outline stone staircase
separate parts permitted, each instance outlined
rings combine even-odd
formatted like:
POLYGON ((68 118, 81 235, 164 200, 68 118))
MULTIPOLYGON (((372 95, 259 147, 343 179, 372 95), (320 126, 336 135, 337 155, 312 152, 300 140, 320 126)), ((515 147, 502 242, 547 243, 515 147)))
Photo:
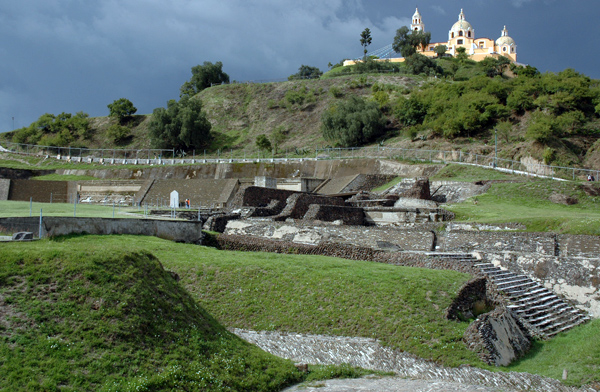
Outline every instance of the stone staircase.
POLYGON ((524 275, 519 275, 488 263, 477 263, 473 265, 491 280, 499 292, 503 293, 508 301, 508 307, 520 320, 532 335, 542 338, 549 338, 559 333, 590 320, 590 318, 584 311, 574 308, 548 289, 524 275))
POLYGON ((448 253, 430 252, 425 254, 429 257, 434 258, 440 260, 475 263, 479 261, 478 259, 474 257, 471 253, 448 253))

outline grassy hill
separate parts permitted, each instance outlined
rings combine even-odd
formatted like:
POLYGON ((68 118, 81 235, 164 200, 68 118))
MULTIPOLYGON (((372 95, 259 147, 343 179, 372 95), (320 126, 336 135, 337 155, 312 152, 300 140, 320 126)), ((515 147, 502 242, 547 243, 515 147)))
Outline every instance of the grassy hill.
POLYGON ((21 244, 2 244, 0 261, 0 390, 60 391, 91 390, 120 391, 198 390, 274 391, 303 377, 291 363, 265 353, 229 333, 190 296, 154 256, 137 248, 130 252, 119 251, 129 246, 122 242, 119 247, 105 245, 102 238, 21 244))
MULTIPOLYGON (((494 154, 495 129, 498 135, 498 155, 502 158, 518 159, 531 157, 538 161, 558 165, 573 165, 598 168, 600 164, 600 119, 600 88, 598 82, 569 69, 557 74, 516 75, 507 69, 502 76, 489 77, 490 67, 469 60, 437 59, 439 76, 410 75, 404 66, 397 66, 399 72, 386 74, 376 73, 347 74, 353 67, 337 67, 315 80, 300 80, 270 83, 218 85, 201 91, 195 98, 202 101, 203 107, 212 126, 212 139, 208 154, 233 151, 237 156, 258 154, 259 149, 256 145, 257 136, 264 135, 277 145, 279 155, 290 154, 307 149, 335 145, 335 141, 324 139, 321 129, 321 117, 326 111, 353 96, 377 103, 386 120, 384 135, 368 143, 397 147, 454 150, 484 154, 494 154)), ((72 131, 70 138, 49 137, 45 140, 71 140, 70 145, 94 148, 150 148, 148 129, 150 116, 135 116, 123 125, 130 129, 130 134, 117 144, 106 132, 116 122, 115 118, 102 117, 89 119, 90 130, 72 131)), ((0 136, 18 141, 44 140, 28 132, 14 131, 0 136)))

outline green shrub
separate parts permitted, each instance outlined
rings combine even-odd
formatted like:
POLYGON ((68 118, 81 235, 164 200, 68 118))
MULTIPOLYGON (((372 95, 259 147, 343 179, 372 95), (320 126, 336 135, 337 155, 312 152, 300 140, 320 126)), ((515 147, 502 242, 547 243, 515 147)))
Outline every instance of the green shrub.
POLYGON ((335 98, 340 98, 344 95, 341 89, 337 86, 331 86, 329 89, 329 95, 335 98))
POLYGON ((322 131, 325 139, 343 147, 355 146, 359 146, 371 141, 384 134, 385 119, 378 107, 377 103, 366 100, 352 95, 349 99, 335 103, 328 108, 322 115, 322 131))
POLYGON ((126 140, 130 135, 131 131, 128 127, 122 126, 118 124, 113 124, 107 129, 106 134, 115 144, 119 144, 126 140))

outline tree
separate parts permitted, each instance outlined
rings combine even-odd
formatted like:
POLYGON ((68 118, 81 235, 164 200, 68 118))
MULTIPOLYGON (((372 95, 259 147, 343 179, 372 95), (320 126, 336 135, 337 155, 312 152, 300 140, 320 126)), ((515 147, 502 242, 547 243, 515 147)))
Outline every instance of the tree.
POLYGON ((439 45, 434 48, 434 52, 436 53, 437 57, 442 57, 446 54, 447 50, 447 46, 445 45, 439 45))
POLYGON ((158 108, 154 110, 149 126, 151 141, 152 145, 157 148, 173 148, 186 150, 208 146, 211 140, 211 125, 202 109, 202 104, 200 100, 187 97, 182 97, 179 102, 172 100, 168 101, 167 108, 158 108))
POLYGON ((468 58, 468 56, 466 53, 466 48, 464 47, 458 47, 456 50, 456 57, 461 63, 465 62, 468 58))
POLYGON ((365 28, 365 30, 361 33, 361 37, 360 42, 364 49, 364 56, 363 60, 366 61, 367 59, 367 46, 371 44, 372 40, 371 33, 369 28, 365 28))
POLYGON ((214 84, 229 83, 229 75, 222 71, 223 64, 219 61, 214 64, 210 62, 205 62, 201 65, 198 65, 191 68, 192 75, 191 79, 183 84, 180 89, 180 98, 186 97, 191 97, 214 84))
POLYGON ((112 103, 107 105, 110 111, 109 116, 112 117, 117 117, 119 120, 119 122, 123 122, 125 119, 130 117, 137 112, 137 108, 133 104, 131 101, 125 98, 121 98, 116 100, 112 103))
POLYGON ((384 134, 385 130, 385 119, 376 102, 368 101, 356 96, 352 96, 347 100, 337 101, 324 112, 322 116, 322 131, 325 139, 343 147, 355 146, 359 146, 369 142, 384 134))
POLYGON ((435 61, 428 57, 418 53, 413 53, 412 55, 408 56, 405 60, 406 67, 411 74, 417 75, 422 74, 432 76, 439 74, 443 74, 443 70, 435 61))
POLYGON ((268 152, 272 151, 272 145, 270 140, 264 135, 259 135, 256 139, 256 146, 261 150, 268 152))
POLYGON ((305 79, 309 79, 318 78, 324 73, 321 71, 316 67, 309 66, 305 65, 301 65, 297 73, 289 76, 287 80, 305 79))
POLYGON ((416 52, 418 48, 424 48, 431 42, 431 32, 415 31, 411 31, 408 27, 404 26, 398 29, 392 45, 393 50, 401 54, 405 59, 416 52))

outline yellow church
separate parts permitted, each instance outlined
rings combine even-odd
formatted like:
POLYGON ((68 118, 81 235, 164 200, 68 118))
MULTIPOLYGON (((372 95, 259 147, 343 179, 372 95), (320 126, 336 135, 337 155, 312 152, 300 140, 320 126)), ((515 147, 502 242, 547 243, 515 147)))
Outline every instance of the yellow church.
MULTIPOLYGON (((445 45, 447 49, 446 53, 455 57, 458 48, 464 47, 469 58, 476 61, 480 61, 488 57, 498 58, 500 56, 504 56, 508 58, 513 62, 517 62, 517 46, 513 38, 509 37, 506 25, 501 32, 501 36, 495 40, 487 38, 476 38, 474 29, 470 23, 465 19, 465 15, 462 8, 457 20, 448 32, 448 42, 437 42, 431 43, 417 52, 428 57, 436 57, 437 55, 434 50, 438 46, 445 45)), ((425 31, 425 26, 418 7, 412 17, 411 30, 416 31, 425 31)), ((385 56, 380 56, 380 61, 383 60, 394 62, 403 62, 405 58, 388 58, 384 59, 385 56)), ((351 65, 357 62, 354 60, 346 60, 343 65, 351 65)), ((391 51, 391 45, 387 46, 391 51)))

